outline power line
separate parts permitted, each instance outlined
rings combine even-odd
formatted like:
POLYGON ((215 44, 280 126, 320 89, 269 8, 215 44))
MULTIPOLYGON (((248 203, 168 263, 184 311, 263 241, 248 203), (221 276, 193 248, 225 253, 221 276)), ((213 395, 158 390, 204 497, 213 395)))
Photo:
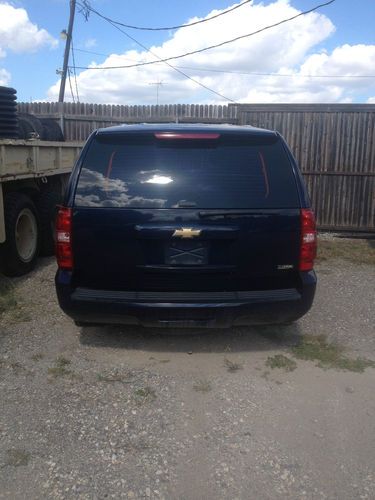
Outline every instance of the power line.
POLYGON ((267 73, 259 72, 247 72, 237 71, 223 70, 215 69, 201 68, 186 66, 176 66, 176 68, 186 69, 195 71, 210 72, 228 74, 232 74, 252 76, 266 76, 285 77, 289 77, 294 78, 294 77, 317 78, 375 78, 375 75, 322 75, 300 74, 296 73, 296 74, 267 73))
MULTIPOLYGON (((126 32, 118 26, 111 22, 112 21, 107 20, 108 23, 121 32, 128 38, 144 49, 146 51, 152 55, 160 60, 160 62, 163 62, 169 67, 186 78, 200 86, 205 89, 230 102, 235 102, 235 101, 218 92, 204 84, 195 79, 191 77, 181 70, 176 68, 166 61, 162 60, 158 55, 153 52, 147 47, 126 32)), ((76 68, 83 69, 78 67, 76 68)))
MULTIPOLYGON (((294 77, 317 78, 375 78, 375 75, 323 75, 301 74, 296 74, 284 73, 286 74, 267 72, 246 72, 239 70, 224 70, 209 68, 203 68, 187 66, 174 66, 175 68, 180 69, 186 69, 194 71, 207 72, 219 73, 226 74, 233 74, 253 76, 263 76, 286 77, 294 78, 294 77)), ((94 55, 98 55, 109 58, 115 54, 108 54, 96 52, 93 51, 74 48, 75 52, 80 52, 94 55)), ((129 59, 123 59, 125 60, 132 61, 136 63, 141 61, 136 61, 129 59)), ((156 61, 155 64, 161 64, 161 61, 156 61)), ((122 57, 121 55, 118 56, 122 57)))
POLYGON ((101 53, 88 50, 76 48, 76 52, 80 52, 89 54, 102 56, 105 57, 110 57, 110 54, 101 53))
POLYGON ((87 0, 83 0, 83 4, 77 3, 86 12, 92 12, 112 23, 123 27, 137 30, 154 31, 161 31, 174 30, 188 27, 196 25, 207 22, 229 13, 253 1, 254 0, 246 0, 241 3, 208 18, 197 21, 191 23, 183 24, 175 26, 167 27, 142 27, 131 25, 125 24, 121 22, 115 21, 112 19, 104 16, 90 6, 87 0))
MULTIPOLYGON (((108 69, 116 69, 129 68, 150 65, 160 62, 165 62, 182 58, 226 45, 245 38, 250 37, 295 19, 329 5, 335 2, 335 0, 329 0, 329 1, 318 5, 306 11, 301 12, 298 14, 262 28, 250 33, 243 35, 200 49, 175 56, 162 59, 160 57, 158 61, 139 62, 131 65, 97 67, 76 67, 79 69, 97 70, 108 69)), ((142 46, 139 42, 138 42, 130 35, 121 29, 106 17, 96 11, 92 11, 100 17, 104 19, 125 34, 129 38, 142 46)), ((146 50, 151 53, 147 48, 146 50)))
POLYGON ((77 77, 76 70, 75 59, 73 42, 73 38, 72 37, 71 43, 71 47, 73 66, 73 70, 75 82, 76 92, 77 98, 77 102, 79 102, 80 101, 78 89, 77 77))
MULTIPOLYGON (((76 48, 75 47, 75 52, 80 52, 95 55, 106 57, 108 58, 116 54, 107 54, 93 51, 76 48)), ((141 61, 135 61, 134 59, 124 58, 125 61, 128 61, 136 63, 137 62, 143 62, 141 61)))

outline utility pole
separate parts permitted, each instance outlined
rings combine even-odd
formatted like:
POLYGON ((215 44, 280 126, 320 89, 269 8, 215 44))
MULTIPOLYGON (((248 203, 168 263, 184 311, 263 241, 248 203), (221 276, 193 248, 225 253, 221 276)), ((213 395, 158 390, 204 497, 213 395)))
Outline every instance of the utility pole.
POLYGON ((68 69, 69 56, 70 52, 71 43, 73 28, 74 20, 76 5, 76 0, 70 0, 70 16, 69 21, 68 30, 66 34, 66 42, 64 56, 63 66, 61 80, 59 96, 59 102, 64 102, 64 98, 66 81, 68 69))

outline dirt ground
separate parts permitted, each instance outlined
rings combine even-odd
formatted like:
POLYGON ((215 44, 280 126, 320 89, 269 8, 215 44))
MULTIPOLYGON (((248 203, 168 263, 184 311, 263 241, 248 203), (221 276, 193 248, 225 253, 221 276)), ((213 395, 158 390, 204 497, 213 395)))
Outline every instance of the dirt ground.
POLYGON ((111 498, 220 499, 375 499, 375 266, 366 259, 344 259, 342 253, 336 254, 329 243, 317 267, 319 282, 315 303, 311 312, 296 324, 286 327, 239 328, 219 331, 163 332, 139 328, 105 327, 78 328, 58 308, 54 290, 55 259, 43 259, 34 273, 22 278, 3 281, 0 309, 0 498, 13 499, 68 498, 97 499, 111 498))

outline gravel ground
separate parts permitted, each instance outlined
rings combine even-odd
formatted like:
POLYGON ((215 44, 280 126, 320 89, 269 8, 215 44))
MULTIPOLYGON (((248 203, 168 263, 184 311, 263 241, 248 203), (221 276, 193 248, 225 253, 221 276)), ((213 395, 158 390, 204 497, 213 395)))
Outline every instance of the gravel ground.
POLYGON ((348 357, 364 356, 375 361, 374 300, 375 267, 328 260, 318 266, 319 284, 315 305, 310 313, 296 324, 288 327, 247 328, 168 335, 146 329, 113 327, 78 328, 58 309, 53 284, 55 264, 53 259, 44 259, 33 274, 13 281, 17 305, 9 307, 0 320, 0 498, 22 499, 57 498, 101 499, 106 498, 229 499, 371 499, 375 498, 375 369, 370 367, 359 373, 317 366, 317 361, 295 359, 292 346, 310 335, 322 335, 346 348, 348 357), (267 366, 276 355, 287 356, 290 365, 273 369, 267 366))

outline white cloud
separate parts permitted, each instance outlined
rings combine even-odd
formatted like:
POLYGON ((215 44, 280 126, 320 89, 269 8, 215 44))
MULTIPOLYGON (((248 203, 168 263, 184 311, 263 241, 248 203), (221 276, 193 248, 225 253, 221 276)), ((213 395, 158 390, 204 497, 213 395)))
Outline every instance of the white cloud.
POLYGON ((0 5, 0 57, 5 57, 7 49, 17 53, 27 53, 34 52, 44 46, 53 47, 57 46, 58 42, 44 29, 40 29, 37 25, 31 22, 25 9, 21 8, 17 8, 7 3, 2 2, 0 5))
MULTIPOLYGON (((338 75, 375 74, 375 45, 342 45, 330 53, 323 51, 314 54, 314 48, 334 33, 335 27, 325 14, 314 12, 261 33, 215 49, 176 60, 170 63, 199 82, 236 101, 245 102, 348 102, 367 98, 362 96, 374 94, 370 90, 373 80, 357 78, 339 78, 338 75), (288 74, 293 77, 252 75, 240 75, 224 73, 205 72, 201 69, 264 73, 288 74), (319 76, 329 74, 332 78, 309 78, 302 75, 314 75, 319 76)), ((223 99, 203 89, 198 85, 162 63, 135 68, 108 70, 84 70, 77 76, 81 101, 92 102, 132 104, 154 104, 156 100, 156 86, 150 83, 163 82, 159 89, 159 103, 190 102, 223 102, 223 99)), ((151 47, 151 51, 164 58, 192 51, 248 33, 300 13, 291 4, 292 0, 276 0, 271 4, 248 4, 215 20, 188 28, 178 30, 160 46, 151 47)), ((112 54, 100 65, 93 61, 92 66, 116 66, 128 64, 132 61, 153 61, 156 57, 145 51, 132 49, 119 54, 112 54)), ((57 97, 60 85, 58 81, 48 92, 48 96, 52 101, 57 97)), ((216 10, 209 13, 207 18, 221 11, 216 10)), ((199 20, 195 18, 187 22, 199 20)))
POLYGON ((10 73, 6 70, 2 68, 0 68, 0 84, 1 86, 5 86, 9 85, 11 77, 10 73))
POLYGON ((93 48, 97 46, 97 40, 94 38, 88 38, 84 43, 84 47, 87 49, 93 48))
POLYGON ((368 98, 367 103, 370 104, 375 104, 375 96, 373 97, 368 98))
MULTIPOLYGON (((343 103, 353 102, 361 96, 369 93, 374 87, 374 78, 355 77, 359 75, 375 75, 375 45, 346 45, 335 48, 331 54, 325 52, 308 56, 302 64, 295 71, 287 68, 281 68, 277 73, 284 74, 292 74, 293 78, 271 76, 262 78, 257 81, 262 90, 252 89, 241 98, 241 102, 339 102, 343 103), (342 75, 349 75, 343 79, 342 75)), ((247 91, 244 87, 243 92, 247 91)))

